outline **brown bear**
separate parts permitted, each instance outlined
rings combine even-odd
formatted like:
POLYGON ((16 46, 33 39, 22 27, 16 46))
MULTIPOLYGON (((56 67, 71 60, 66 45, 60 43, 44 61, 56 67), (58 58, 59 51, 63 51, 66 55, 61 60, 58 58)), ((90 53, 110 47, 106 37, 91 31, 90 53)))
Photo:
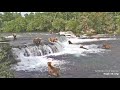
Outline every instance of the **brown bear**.
POLYGON ((89 49, 85 48, 82 44, 80 47, 81 48, 88 50, 89 49))
POLYGON ((36 45, 40 45, 41 43, 41 38, 40 38, 36 37, 38 38, 33 39, 33 43, 36 45))
POLYGON ((105 49, 110 49, 111 47, 111 45, 107 43, 103 44, 102 48, 105 49))
POLYGON ((17 38, 15 33, 13 33, 13 39, 16 40, 17 38))
POLYGON ((48 72, 50 75, 58 77, 59 75, 59 73, 60 69, 55 67, 51 65, 51 62, 46 63, 48 64, 48 72))
POLYGON ((51 42, 57 42, 58 39, 56 38, 48 38, 48 41, 51 42))

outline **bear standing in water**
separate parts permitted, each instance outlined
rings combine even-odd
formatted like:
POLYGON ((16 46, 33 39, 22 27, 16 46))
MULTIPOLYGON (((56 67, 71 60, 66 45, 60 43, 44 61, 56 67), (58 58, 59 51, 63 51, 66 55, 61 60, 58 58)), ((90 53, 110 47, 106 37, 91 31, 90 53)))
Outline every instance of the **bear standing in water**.
POLYGON ((42 44, 41 41, 43 39, 36 37, 38 38, 33 39, 33 43, 38 46, 41 44, 42 44))
POLYGON ((111 45, 107 43, 104 43, 102 47, 104 49, 110 49, 111 47, 111 45))
POLYGON ((82 44, 80 47, 81 48, 88 50, 89 49, 85 48, 82 44))
POLYGON ((74 44, 70 41, 68 41, 69 44, 74 44))
POLYGON ((13 35, 13 39, 16 40, 17 38, 15 32, 13 35))
POLYGON ((54 43, 52 42, 57 42, 58 41, 57 37, 53 38, 48 38, 48 41, 54 43))
POLYGON ((53 76, 59 77, 60 69, 55 67, 51 65, 51 62, 46 63, 48 64, 48 73, 53 76))

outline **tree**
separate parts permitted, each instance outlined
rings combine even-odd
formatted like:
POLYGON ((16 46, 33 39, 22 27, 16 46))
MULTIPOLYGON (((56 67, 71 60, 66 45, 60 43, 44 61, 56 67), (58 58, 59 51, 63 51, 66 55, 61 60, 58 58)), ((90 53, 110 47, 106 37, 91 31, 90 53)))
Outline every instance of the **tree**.
POLYGON ((26 22, 24 18, 23 17, 19 17, 14 20, 8 21, 9 22, 4 22, 4 26, 3 31, 6 32, 19 32, 27 30, 26 29, 26 22))
POLYGON ((15 25, 14 29, 15 28, 16 33, 17 32, 21 32, 26 31, 27 22, 26 22, 25 18, 21 17, 17 17, 19 18, 16 18, 15 23, 14 27, 15 25))
POLYGON ((76 33, 78 31, 76 31, 78 26, 78 22, 76 20, 72 19, 68 21, 67 20, 65 27, 66 25, 66 30, 68 30, 72 31, 76 33))
POLYGON ((55 30, 58 32, 58 31, 65 30, 65 23, 64 19, 60 18, 61 19, 57 18, 54 20, 53 19, 52 26, 54 29, 55 30))
POLYGON ((12 12, 3 12, 3 18, 2 16, 3 21, 10 21, 15 19, 12 12))
POLYGON ((16 32, 28 31, 33 31, 46 32, 51 30, 55 32, 70 30, 77 34, 78 33, 85 33, 90 32, 91 29, 95 30, 96 34, 107 33, 111 33, 118 32, 120 29, 120 12, 42 12, 44 13, 38 12, 34 13, 32 12, 29 14, 25 14, 23 18, 21 15, 21 13, 15 12, 5 12, 2 14, 0 14, 0 30, 2 30, 6 32, 11 32, 15 31, 16 32))

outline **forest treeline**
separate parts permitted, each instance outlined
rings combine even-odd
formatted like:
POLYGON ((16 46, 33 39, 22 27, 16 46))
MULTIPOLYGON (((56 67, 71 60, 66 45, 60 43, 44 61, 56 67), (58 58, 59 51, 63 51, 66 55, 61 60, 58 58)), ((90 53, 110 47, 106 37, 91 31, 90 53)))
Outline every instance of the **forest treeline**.
POLYGON ((45 13, 35 12, 36 13, 31 12, 30 14, 25 14, 23 17, 20 12, 2 12, 4 13, 0 13, 0 32, 46 32, 50 31, 54 32, 65 31, 71 31, 75 33, 76 34, 81 34, 86 33, 91 29, 95 30, 96 35, 97 34, 101 34, 108 33, 110 34, 115 33, 120 33, 120 12, 43 12, 45 13))

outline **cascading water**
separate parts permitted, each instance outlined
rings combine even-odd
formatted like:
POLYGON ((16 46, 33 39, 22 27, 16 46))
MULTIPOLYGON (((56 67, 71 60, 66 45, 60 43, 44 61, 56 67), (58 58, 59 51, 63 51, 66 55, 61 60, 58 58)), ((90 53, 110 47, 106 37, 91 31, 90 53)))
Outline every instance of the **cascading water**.
MULTIPOLYGON (((78 45, 72 44, 68 44, 68 40, 65 36, 61 36, 59 37, 57 42, 50 44, 52 43, 43 44, 45 45, 33 46, 29 46, 29 45, 26 47, 20 49, 18 48, 13 48, 13 53, 18 57, 16 58, 20 60, 20 62, 15 66, 13 67, 17 70, 26 70, 30 71, 31 69, 31 71, 36 70, 46 71, 47 69, 47 63, 48 61, 52 61, 55 64, 59 64, 59 66, 62 64, 67 63, 69 62, 62 60, 53 60, 45 56, 54 55, 54 56, 56 55, 69 54, 73 54, 77 56, 84 55, 86 54, 84 53, 95 53, 104 52, 105 50, 100 48, 96 48, 99 46, 97 45, 92 44, 90 45, 85 45, 86 48, 88 48, 88 50, 80 48, 80 44, 78 45)), ((78 43, 81 42, 91 42, 92 40, 92 39, 87 40, 83 39, 78 39, 78 43)), ((107 38, 104 40, 108 40, 107 38)), ((75 40, 76 39, 72 40, 75 41, 75 40)), ((96 41, 98 41, 97 38, 96 41)), ((102 40, 101 38, 100 40, 102 40)))
POLYGON ((62 42, 66 42, 67 41, 66 37, 62 36, 60 37, 59 37, 58 41, 53 44, 49 44, 45 45, 44 43, 44 45, 34 46, 28 46, 24 48, 20 49, 20 50, 24 55, 25 56, 27 57, 32 56, 39 56, 48 55, 54 53, 61 52, 62 51, 64 47, 62 43, 62 42))
POLYGON ((35 46, 28 46, 24 48, 20 49, 18 50, 21 51, 22 54, 23 52, 23 55, 27 57, 32 56, 41 56, 50 54, 59 52, 63 50, 63 44, 62 46, 61 42, 57 41, 59 42, 57 42, 52 45, 47 44, 49 45, 45 45, 41 46, 43 45, 35 46))
POLYGON ((58 38, 59 42, 66 42, 67 40, 68 39, 64 36, 61 36, 58 38))
POLYGON ((59 62, 59 65, 67 62, 62 61, 64 60, 59 61, 51 59, 46 57, 46 55, 48 55, 60 52, 64 50, 64 46, 63 46, 62 42, 58 41, 57 42, 50 44, 52 43, 43 44, 45 45, 33 46, 28 46, 18 49, 20 48, 13 48, 13 52, 16 56, 16 59, 20 60, 17 65, 13 66, 13 69, 20 71, 18 70, 29 70, 27 71, 33 70, 31 71, 38 70, 43 70, 41 71, 47 70, 47 62, 50 61, 54 62, 54 64, 58 64, 59 62))

